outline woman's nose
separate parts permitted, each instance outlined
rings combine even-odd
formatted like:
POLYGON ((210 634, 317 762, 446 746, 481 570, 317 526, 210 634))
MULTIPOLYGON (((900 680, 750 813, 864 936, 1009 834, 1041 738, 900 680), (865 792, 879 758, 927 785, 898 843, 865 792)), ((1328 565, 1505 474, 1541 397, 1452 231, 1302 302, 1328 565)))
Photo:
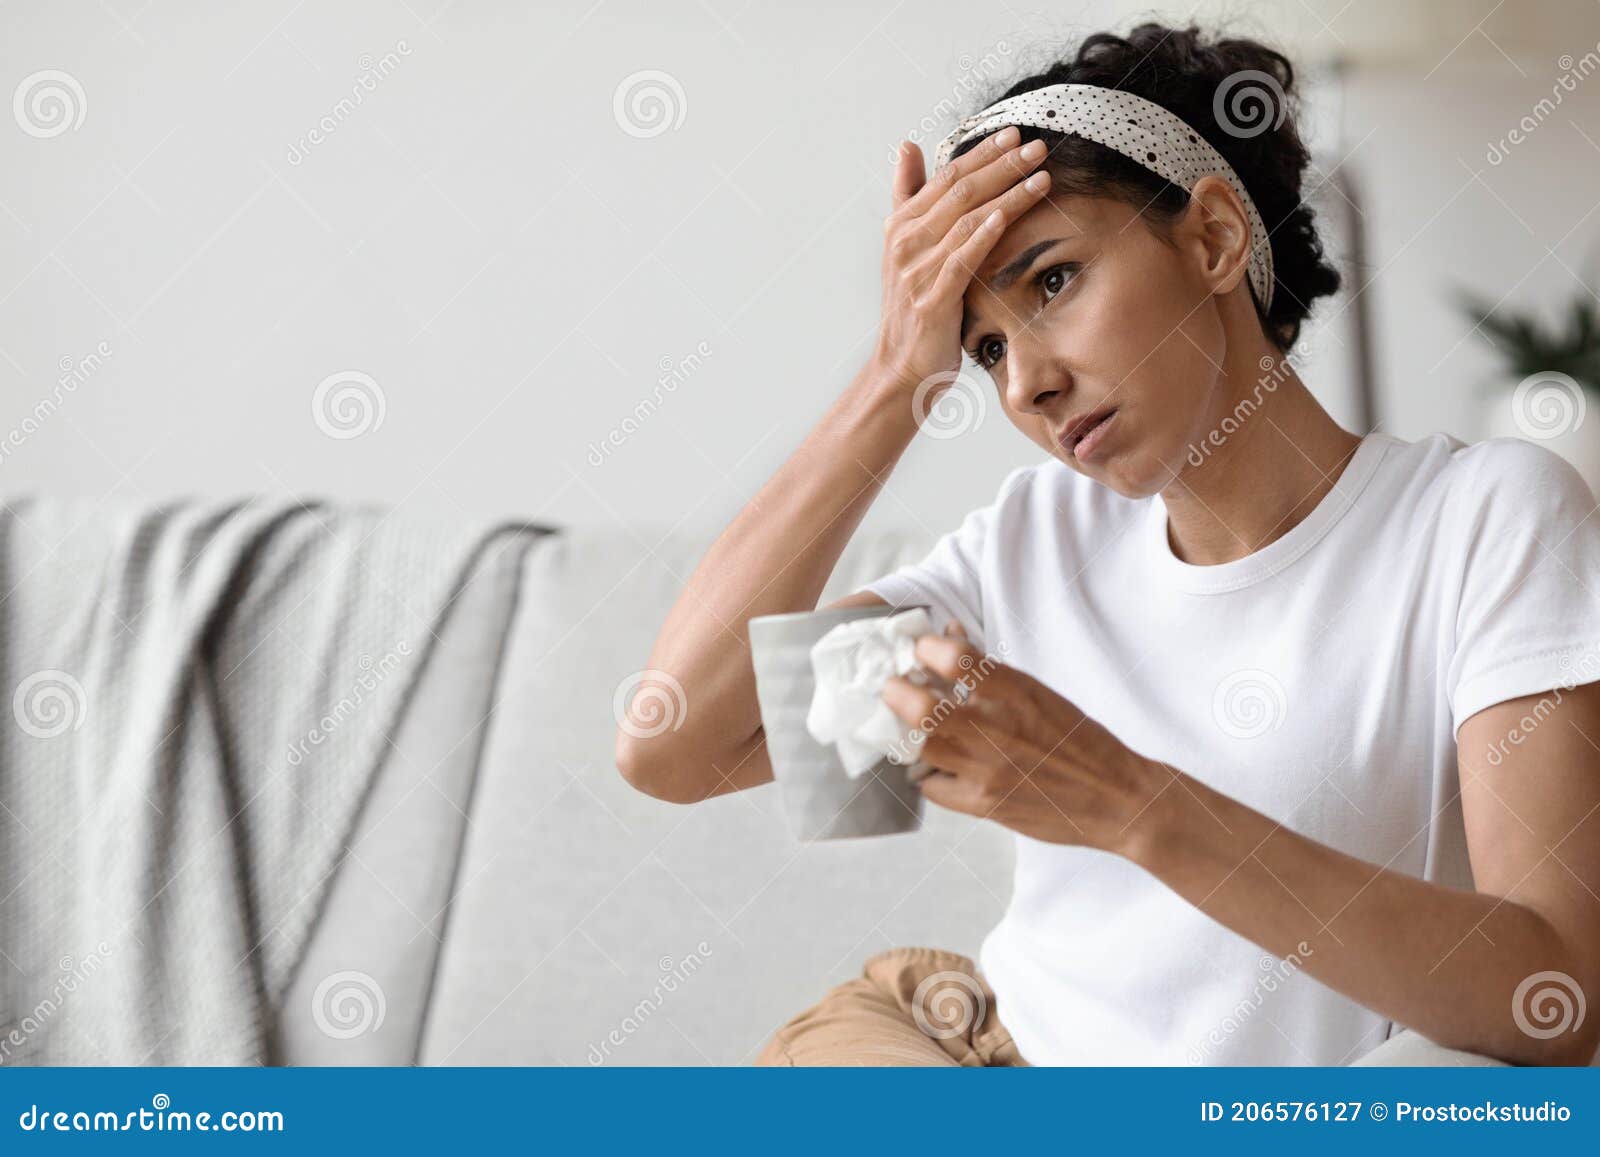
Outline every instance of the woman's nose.
POLYGON ((1025 352, 1019 356, 1014 343, 1007 354, 1007 402, 1014 411, 1028 413, 1037 412, 1047 405, 1057 395, 1065 392, 1070 387, 1070 380, 1065 370, 1052 359, 1025 352))

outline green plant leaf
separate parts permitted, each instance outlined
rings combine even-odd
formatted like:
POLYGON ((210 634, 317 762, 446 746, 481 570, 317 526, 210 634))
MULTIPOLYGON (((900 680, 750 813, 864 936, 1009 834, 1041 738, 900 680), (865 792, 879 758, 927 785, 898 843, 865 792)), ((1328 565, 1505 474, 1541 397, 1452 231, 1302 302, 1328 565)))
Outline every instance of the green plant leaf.
POLYGON ((1587 291, 1573 299, 1563 321, 1554 326, 1543 325, 1536 315, 1502 309, 1466 291, 1460 289, 1454 294, 1457 305, 1478 333, 1496 350, 1509 372, 1521 379, 1542 372, 1564 372, 1588 389, 1600 396, 1600 301, 1587 291))

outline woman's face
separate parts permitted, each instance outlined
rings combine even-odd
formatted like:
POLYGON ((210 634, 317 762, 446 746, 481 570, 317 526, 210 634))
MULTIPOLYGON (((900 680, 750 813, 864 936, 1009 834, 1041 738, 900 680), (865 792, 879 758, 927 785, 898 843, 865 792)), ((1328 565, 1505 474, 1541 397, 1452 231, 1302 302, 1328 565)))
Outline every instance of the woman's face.
POLYGON ((1129 204, 1109 198, 1064 195, 1044 200, 1012 224, 981 266, 966 294, 962 346, 993 378, 1008 417, 1029 438, 1076 470, 1131 498, 1157 493, 1183 468, 1189 447, 1204 438, 1218 409, 1225 344, 1222 324, 1198 245, 1188 244, 1179 226, 1173 240, 1162 240, 1129 204))

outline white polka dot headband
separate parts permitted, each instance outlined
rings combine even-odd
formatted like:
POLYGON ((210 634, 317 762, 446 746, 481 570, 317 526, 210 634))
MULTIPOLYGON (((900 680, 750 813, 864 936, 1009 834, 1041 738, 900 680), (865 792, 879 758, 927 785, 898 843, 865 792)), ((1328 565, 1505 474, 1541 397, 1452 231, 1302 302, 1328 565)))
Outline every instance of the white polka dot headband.
POLYGON ((1227 180, 1242 200, 1252 231, 1252 255, 1248 270, 1249 281, 1264 311, 1271 307, 1274 279, 1270 239, 1254 202, 1228 161, 1202 136, 1174 113, 1136 94, 1094 85, 1060 84, 1034 90, 1006 99, 962 120, 936 150, 935 166, 947 164, 956 148, 968 138, 981 137, 1007 126, 1036 127, 1087 139, 1112 149, 1187 191, 1203 176, 1215 174, 1227 180))

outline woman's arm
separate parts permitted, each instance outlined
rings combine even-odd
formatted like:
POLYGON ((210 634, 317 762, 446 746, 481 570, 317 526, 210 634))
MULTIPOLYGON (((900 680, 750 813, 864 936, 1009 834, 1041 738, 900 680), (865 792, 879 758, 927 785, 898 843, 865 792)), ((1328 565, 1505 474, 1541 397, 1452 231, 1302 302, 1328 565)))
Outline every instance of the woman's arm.
MULTIPOLYGON (((1050 689, 1012 668, 993 666, 959 710, 944 713, 923 754, 944 772, 921 781, 926 795, 937 803, 994 819, 1038 839, 1098 847, 1135 861, 1206 914, 1275 955, 1298 954, 1303 970, 1336 991, 1446 1046, 1521 1063, 1588 1064, 1600 1042, 1600 1007, 1576 1012, 1600 999, 1600 683, 1502 703, 1467 719, 1458 734, 1463 809, 1477 891, 1437 885, 1330 849, 1166 765, 1139 757, 1050 689), (1560 1020, 1559 991, 1572 1008, 1562 1032, 1548 1033, 1560 1020)), ((930 635, 917 643, 919 663, 954 680, 981 656, 966 643, 930 635)), ((896 679, 884 698, 907 721, 934 714, 928 692, 896 679)))
MULTIPOLYGON (((687 803, 766 782, 773 778, 761 728, 748 647, 747 620, 758 615, 811 609, 860 520, 917 429, 908 404, 890 385, 864 372, 836 402, 802 444, 718 538, 689 579, 660 632, 646 667, 653 672, 666 672, 680 684, 681 694, 656 700, 684 704, 681 727, 663 730, 642 719, 638 727, 619 726, 615 753, 619 768, 632 785, 661 799, 687 803)), ((883 600, 860 593, 839 601, 841 606, 883 600)), ((649 696, 634 702, 648 707, 649 696)))
MULTIPOLYGON (((960 324, 964 289, 1006 226, 1034 206, 1048 188, 1024 181, 1046 152, 1042 143, 1015 148, 1020 133, 1002 131, 924 182, 924 162, 915 145, 903 145, 894 178, 894 209, 886 222, 883 313, 875 355, 800 446, 719 537, 690 579, 659 633, 634 703, 640 705, 640 718, 620 720, 615 752, 618 766, 631 784, 656 797, 686 803, 771 780, 748 652, 747 620, 755 616, 812 609, 856 527, 918 429, 919 385, 960 365, 960 324), (669 729, 644 716, 648 709, 667 701, 687 707, 669 729)), ((833 605, 883 602, 860 593, 833 605)))
POLYGON ((1600 997, 1600 746, 1600 684, 1564 692, 1565 703, 1495 766, 1484 755, 1529 717, 1540 697, 1503 702, 1464 722, 1458 737, 1463 806, 1476 891, 1444 887, 1353 858, 1293 832, 1186 776, 1180 776, 1152 807, 1148 821, 1130 829, 1127 854, 1200 909, 1268 950, 1284 956, 1305 941, 1304 970, 1332 988, 1446 1046, 1525 1064, 1589 1064, 1600 1044, 1600 1006, 1576 1023, 1577 1007, 1600 997), (1566 1030, 1547 1037, 1533 1034, 1560 1025, 1562 999, 1571 1003, 1566 1030))

